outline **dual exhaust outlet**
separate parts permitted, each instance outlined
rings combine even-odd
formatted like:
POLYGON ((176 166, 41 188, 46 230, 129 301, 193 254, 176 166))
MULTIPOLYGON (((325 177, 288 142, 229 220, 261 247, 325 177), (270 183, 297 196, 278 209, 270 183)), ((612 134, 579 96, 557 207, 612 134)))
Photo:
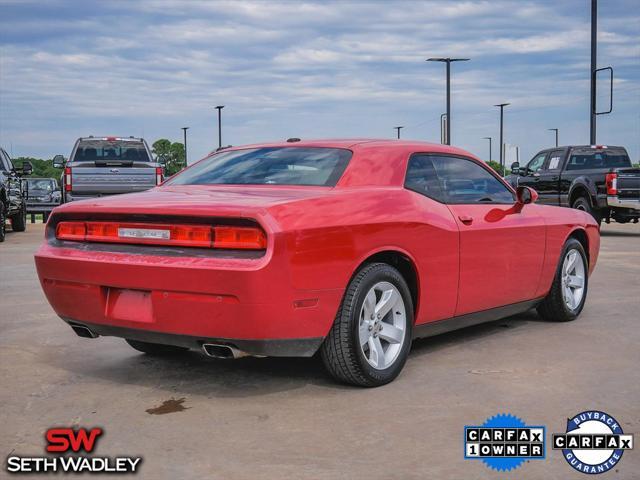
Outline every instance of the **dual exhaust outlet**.
POLYGON ((251 355, 234 347, 229 345, 223 344, 218 344, 206 343, 202 345, 203 352, 208 356, 213 358, 224 359, 235 359, 249 356, 251 355))
MULTIPOLYGON (((250 356, 247 352, 242 351, 230 345, 210 343, 204 343, 201 348, 207 356, 219 359, 235 359, 250 356)), ((77 335, 84 338, 97 338, 99 335, 94 332, 88 327, 84 325, 74 323, 69 325, 77 335)))

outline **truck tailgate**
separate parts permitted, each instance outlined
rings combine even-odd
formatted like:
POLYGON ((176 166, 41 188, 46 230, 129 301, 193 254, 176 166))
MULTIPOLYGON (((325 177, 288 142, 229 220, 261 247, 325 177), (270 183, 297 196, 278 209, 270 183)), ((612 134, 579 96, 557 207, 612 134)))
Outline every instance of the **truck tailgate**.
POLYGON ((71 164, 72 186, 73 193, 82 195, 96 194, 105 195, 141 191, 146 190, 156 185, 156 169, 150 166, 129 166, 123 165, 117 166, 97 167, 93 164, 89 165, 75 165, 71 164))
POLYGON ((627 200, 640 200, 640 168, 626 168, 622 169, 616 169, 617 177, 617 190, 618 198, 627 200))

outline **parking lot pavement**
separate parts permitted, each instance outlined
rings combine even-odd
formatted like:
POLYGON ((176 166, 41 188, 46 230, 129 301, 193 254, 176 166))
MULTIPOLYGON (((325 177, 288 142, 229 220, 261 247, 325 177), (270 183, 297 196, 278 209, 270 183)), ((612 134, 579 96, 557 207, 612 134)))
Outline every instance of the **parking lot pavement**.
MULTIPOLYGON (((589 286, 589 297, 583 314, 576 322, 561 324, 543 322, 533 313, 416 342, 403 374, 392 384, 372 390, 335 385, 315 359, 243 359, 235 361, 216 361, 196 352, 169 359, 146 358, 117 338, 81 339, 56 317, 39 288, 32 255, 43 236, 43 225, 29 225, 27 233, 8 233, 6 242, 0 245, 0 452, 3 458, 10 454, 43 455, 45 429, 54 426, 102 426, 106 432, 100 442, 97 454, 144 456, 139 478, 218 478, 222 479, 315 478, 419 479, 430 478, 505 478, 476 461, 463 461, 463 425, 479 425, 488 417, 504 411, 516 415, 531 425, 546 425, 548 439, 553 432, 564 432, 567 418, 587 409, 603 410, 616 418, 625 431, 640 435, 640 225, 604 225, 600 260, 589 286), (173 399, 159 414, 147 413, 173 399)), ((548 449, 546 460, 528 462, 517 471, 518 478, 585 478, 568 466, 559 452, 548 449)), ((609 478, 624 479, 638 478, 640 454, 637 449, 626 453, 609 478)))

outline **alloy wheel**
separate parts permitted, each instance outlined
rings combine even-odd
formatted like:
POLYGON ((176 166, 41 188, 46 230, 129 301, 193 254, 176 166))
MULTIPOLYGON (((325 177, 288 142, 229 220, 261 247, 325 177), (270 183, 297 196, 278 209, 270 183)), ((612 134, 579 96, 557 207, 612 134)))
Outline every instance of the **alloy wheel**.
POLYGON ((565 304, 571 311, 575 310, 580 304, 584 295, 585 277, 586 267, 582 255, 575 249, 571 249, 566 254, 563 262, 562 271, 562 291, 565 304))
POLYGON ((375 284, 369 291, 366 296, 361 309, 359 319, 359 343, 365 358, 372 367, 378 370, 382 370, 392 365, 398 357, 403 345, 407 327, 407 318, 405 305, 402 296, 399 291, 393 284, 383 281, 375 284))

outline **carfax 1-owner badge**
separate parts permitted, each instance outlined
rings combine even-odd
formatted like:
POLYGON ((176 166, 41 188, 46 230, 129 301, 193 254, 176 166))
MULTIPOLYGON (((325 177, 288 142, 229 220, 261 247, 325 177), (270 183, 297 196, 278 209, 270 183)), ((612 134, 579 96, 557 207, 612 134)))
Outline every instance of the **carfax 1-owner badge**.
POLYGON ((633 449, 633 435, 624 433, 618 421, 606 412, 589 410, 582 412, 567 420, 565 433, 553 434, 553 450, 562 450, 563 457, 573 468, 583 473, 592 474, 604 473, 612 469, 620 460, 625 450, 633 449))
POLYGON ((517 468, 524 462, 528 460, 541 460, 545 458, 545 426, 528 426, 523 420, 510 414, 499 414, 489 418, 480 426, 464 426, 465 434, 464 441, 465 459, 480 459, 490 468, 500 471, 507 471, 517 468))

